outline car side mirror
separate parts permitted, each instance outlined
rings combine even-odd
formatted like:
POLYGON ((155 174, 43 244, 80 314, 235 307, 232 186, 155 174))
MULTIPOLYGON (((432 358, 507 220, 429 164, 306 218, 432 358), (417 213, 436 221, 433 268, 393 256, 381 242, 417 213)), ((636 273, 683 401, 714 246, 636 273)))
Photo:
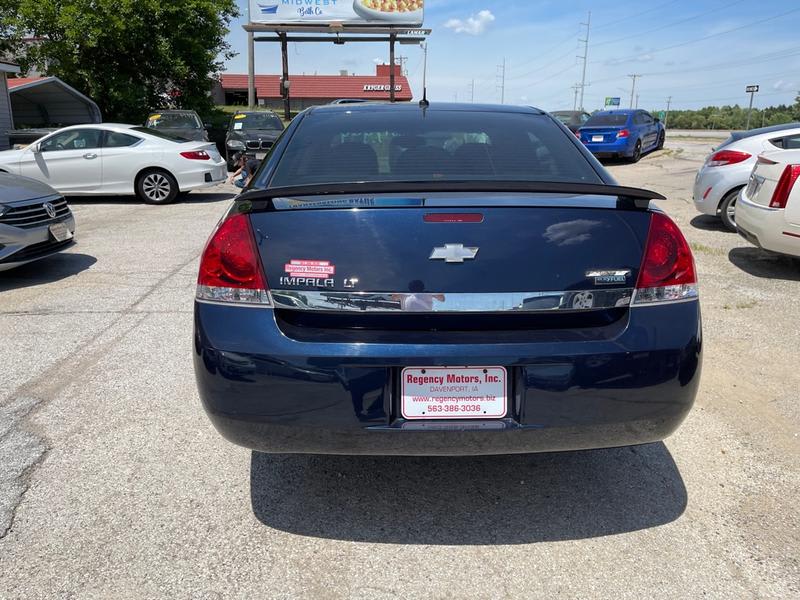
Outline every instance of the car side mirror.
POLYGON ((659 123, 660 121, 660 119, 658 118, 654 118, 654 122, 659 123))
POLYGON ((41 144, 40 142, 36 142, 32 144, 31 148, 33 153, 37 154, 41 153, 41 144))

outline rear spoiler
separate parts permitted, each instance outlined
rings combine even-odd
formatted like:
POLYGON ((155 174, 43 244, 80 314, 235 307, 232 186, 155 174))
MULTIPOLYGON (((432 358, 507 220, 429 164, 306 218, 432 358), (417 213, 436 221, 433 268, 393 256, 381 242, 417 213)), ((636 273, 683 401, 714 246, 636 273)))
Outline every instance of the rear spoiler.
POLYGON ((619 209, 647 209, 651 200, 665 200, 664 195, 645 189, 601 183, 562 182, 492 181, 432 181, 428 182, 348 182, 279 187, 246 190, 236 198, 237 204, 249 203, 260 209, 275 210, 299 208, 336 208, 386 206, 425 206, 424 198, 384 198, 390 202, 377 202, 374 196, 382 194, 393 194, 453 192, 538 193, 573 195, 595 195, 616 197, 619 209), (343 198, 312 200, 308 196, 342 196, 353 195, 353 198, 343 198))

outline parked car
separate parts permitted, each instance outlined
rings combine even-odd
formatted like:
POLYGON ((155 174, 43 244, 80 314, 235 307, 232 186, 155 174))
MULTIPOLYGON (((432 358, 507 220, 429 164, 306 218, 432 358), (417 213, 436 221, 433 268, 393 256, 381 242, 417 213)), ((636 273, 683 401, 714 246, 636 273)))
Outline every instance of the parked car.
POLYGON ((358 104, 372 102, 368 99, 348 98, 342 98, 340 99, 336 99, 330 102, 330 104, 358 104))
POLYGON ((725 227, 731 231, 736 231, 735 216, 735 209, 738 196, 748 181, 759 154, 780 149, 793 149, 800 148, 800 123, 790 123, 745 131, 735 132, 708 156, 696 176, 693 192, 693 199, 698 212, 720 217, 725 227))
POLYGON ((162 204, 174 201, 179 193, 213 185, 224 181, 227 175, 225 164, 212 142, 182 142, 157 130, 130 125, 106 123, 107 124, 70 126, 56 131, 24 149, 0 152, 0 170, 30 177, 46 183, 64 195, 126 195, 135 194, 147 203, 162 204))
POLYGON ((432 455, 492 454, 613 447, 657 441, 673 432, 691 408, 699 380, 702 339, 696 275, 691 249, 673 220, 649 204, 655 192, 619 186, 582 144, 546 112, 526 107, 431 103, 427 108, 414 104, 327 105, 308 109, 294 119, 251 183, 215 228, 202 255, 196 293, 193 353, 199 394, 212 423, 228 440, 264 452, 432 455), (404 148, 394 161, 388 158, 398 139, 404 148))
POLYGON ((650 151, 663 148, 665 138, 664 124, 644 110, 619 110, 600 111, 593 114, 579 130, 579 138, 595 156, 610 158, 626 158, 631 162, 638 162, 642 155, 650 151))
POLYGON ((758 157, 747 187, 741 193, 736 212, 736 224, 739 234, 751 243, 766 250, 800 258, 800 186, 796 185, 800 172, 800 149, 764 153, 758 157))
POLYGON ((229 170, 233 170, 233 156, 238 152, 245 152, 252 155, 258 159, 263 159, 267 152, 284 129, 283 121, 273 111, 251 111, 249 112, 238 112, 231 118, 226 139, 226 159, 229 170))
POLYGON ((153 129, 163 133, 185 141, 209 141, 206 125, 202 121, 196 112, 192 110, 178 110, 168 109, 156 111, 150 114, 144 125, 147 129, 153 129))
POLYGON ((549 113, 560 121, 574 133, 577 133, 578 131, 586 122, 591 116, 589 113, 582 111, 576 111, 565 110, 561 111, 556 111, 549 113))
POLYGON ((74 244, 75 222, 66 200, 57 191, 45 184, 30 178, 0 172, 0 271, 4 271, 54 254, 74 244))

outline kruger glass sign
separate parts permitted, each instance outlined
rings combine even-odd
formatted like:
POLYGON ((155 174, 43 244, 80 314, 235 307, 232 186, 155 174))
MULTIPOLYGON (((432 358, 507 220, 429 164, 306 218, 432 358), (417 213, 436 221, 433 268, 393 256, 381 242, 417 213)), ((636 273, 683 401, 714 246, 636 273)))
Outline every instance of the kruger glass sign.
POLYGON ((424 0, 249 0, 250 22, 273 24, 327 24, 333 22, 340 22, 348 24, 399 25, 417 27, 422 25, 424 0))

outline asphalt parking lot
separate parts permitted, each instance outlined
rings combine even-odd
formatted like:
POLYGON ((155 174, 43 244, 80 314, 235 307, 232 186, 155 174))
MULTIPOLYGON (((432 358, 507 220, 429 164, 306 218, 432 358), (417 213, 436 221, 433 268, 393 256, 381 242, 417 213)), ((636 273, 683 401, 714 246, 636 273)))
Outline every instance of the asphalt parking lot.
POLYGON ((232 185, 190 194, 183 202, 161 207, 116 198, 73 201, 79 243, 66 253, 0 276, 0 598, 168 598, 616 597, 797 597, 800 592, 800 401, 799 334, 800 261, 764 254, 692 208, 690 184, 713 140, 678 136, 637 164, 610 164, 620 183, 651 188, 670 197, 660 205, 678 222, 692 245, 699 270, 706 345, 702 381, 695 409, 677 433, 663 444, 591 452, 478 458, 385 458, 258 455, 225 442, 211 427, 198 402, 191 362, 192 299, 198 259, 207 235, 233 195, 232 185))

